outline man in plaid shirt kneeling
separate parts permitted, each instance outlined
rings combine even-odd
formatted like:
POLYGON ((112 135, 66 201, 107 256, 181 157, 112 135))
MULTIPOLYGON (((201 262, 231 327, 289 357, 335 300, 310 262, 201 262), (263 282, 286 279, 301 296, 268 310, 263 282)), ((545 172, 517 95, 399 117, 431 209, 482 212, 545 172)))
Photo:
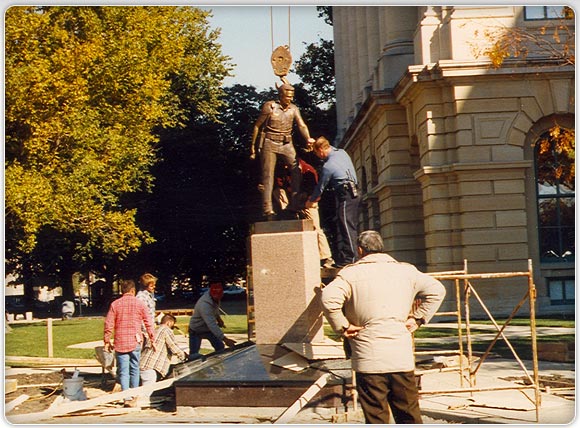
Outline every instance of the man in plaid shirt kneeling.
POLYGON ((166 313, 162 318, 159 327, 157 328, 153 342, 154 348, 146 346, 142 354, 140 370, 141 380, 143 386, 155 382, 159 379, 166 377, 169 371, 171 363, 171 355, 175 355, 182 361, 187 360, 187 354, 179 348, 172 330, 176 322, 176 318, 172 315, 166 313))

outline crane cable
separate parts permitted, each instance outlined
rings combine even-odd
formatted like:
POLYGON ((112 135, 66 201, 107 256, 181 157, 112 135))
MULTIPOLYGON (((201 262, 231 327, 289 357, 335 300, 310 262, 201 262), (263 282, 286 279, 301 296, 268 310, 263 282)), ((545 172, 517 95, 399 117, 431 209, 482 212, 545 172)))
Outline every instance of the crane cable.
MULTIPOLYGON (((273 13, 273 6, 270 6, 270 17, 271 37, 271 41, 272 51, 274 51, 274 34, 273 13)), ((288 6, 288 45, 287 43, 288 49, 290 49, 291 41, 291 19, 290 6, 288 6)))

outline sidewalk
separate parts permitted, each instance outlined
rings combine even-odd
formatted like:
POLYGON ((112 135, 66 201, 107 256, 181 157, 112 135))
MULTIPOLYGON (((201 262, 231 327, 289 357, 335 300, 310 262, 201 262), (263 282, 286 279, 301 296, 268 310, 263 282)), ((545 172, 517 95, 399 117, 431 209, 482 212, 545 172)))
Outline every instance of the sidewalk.
MULTIPOLYGON (((539 419, 537 423, 533 388, 525 390, 502 390, 467 393, 450 393, 433 396, 427 395, 422 397, 421 406, 423 414, 456 423, 477 424, 529 424, 533 423, 548 424, 568 424, 575 419, 575 401, 541 391, 541 405, 539 409, 539 419)), ((521 379, 526 375, 515 360, 491 359, 484 362, 476 377, 476 387, 481 388, 495 388, 521 386, 525 383, 521 379)), ((442 390, 456 388, 458 384, 458 373, 447 372, 423 376, 422 390, 442 390)), ((551 377, 560 377, 574 381, 575 377, 575 368, 573 363, 553 363, 540 361, 539 366, 540 378, 551 377)), ((531 362, 524 360, 524 365, 531 376, 533 371, 531 362)))
MULTIPOLYGON (((452 424, 567 424, 573 421, 575 414, 575 401, 543 392, 541 396, 542 403, 539 412, 539 419, 537 423, 534 403, 519 390, 505 390, 468 393, 450 393, 435 395, 422 395, 420 402, 424 423, 429 425, 452 424)), ((270 424, 284 412, 284 408, 264 407, 260 408, 236 407, 234 402, 231 407, 180 407, 174 410, 165 411, 152 408, 134 409, 106 407, 93 414, 88 413, 81 416, 64 415, 60 417, 44 420, 41 424, 100 424, 104 423, 121 424, 144 423, 152 425, 183 424, 216 424, 233 423, 270 424)), ((516 362, 502 359, 493 359, 485 362, 477 376, 477 387, 519 386, 518 381, 508 379, 522 376, 522 372, 516 362)), ((344 411, 324 408, 306 408, 297 414, 289 423, 293 424, 329 424, 344 411)), ((457 388, 459 384, 457 372, 439 372, 422 376, 422 391, 437 390, 448 388, 457 388)), ((575 377, 574 364, 540 362, 540 376, 559 376, 570 379, 575 377)), ((363 424, 364 420, 360 411, 354 412, 351 405, 348 413, 342 413, 343 417, 349 416, 343 423, 354 424, 363 424)), ((97 368, 81 368, 81 375, 85 372, 98 373, 97 368)), ((534 396, 532 388, 525 391, 533 401, 534 396)), ((525 365, 530 370, 531 363, 526 361, 525 365)), ((30 423, 41 423, 35 420, 30 423)))
MULTIPOLYGON (((517 390, 513 389, 473 392, 443 392, 436 394, 425 394, 429 391, 450 391, 460 388, 459 372, 436 371, 422 375, 420 405, 425 424, 570 424, 575 418, 575 399, 568 399, 542 388, 538 422, 536 419, 536 408, 534 402, 534 389, 517 390)), ((200 424, 247 423, 253 424, 272 423, 286 409, 278 408, 241 408, 232 403, 231 407, 180 407, 171 411, 152 408, 132 409, 102 408, 99 413, 82 415, 82 424, 100 424, 104 422, 118 424, 144 423, 151 424, 172 424, 177 423, 200 424)), ((476 375, 476 388, 517 388, 522 386, 526 374, 515 360, 488 358, 482 365, 476 375)), ((290 423, 295 424, 331 424, 341 412, 349 417, 341 423, 364 424, 364 419, 360 411, 354 413, 351 402, 348 413, 344 413, 344 409, 336 409, 307 408, 298 413, 290 423)), ((540 380, 551 377, 575 382, 575 363, 556 363, 539 361, 540 380)), ((64 415, 41 422, 45 424, 77 424, 81 422, 79 416, 64 415)), ((575 334, 574 328, 550 328, 540 327, 537 336, 557 334, 575 334)), ((511 326, 504 331, 507 337, 518 337, 529 336, 529 327, 511 326)), ((477 333, 477 337, 496 336, 495 326, 478 324, 471 326, 473 330, 484 330, 490 333, 477 333)), ((5 368, 5 375, 20 372, 40 372, 47 369, 15 369, 5 368)), ((456 328, 456 323, 434 323, 423 328, 456 328)), ((101 367, 82 367, 81 373, 101 374, 101 367)), ((101 341, 74 345, 74 347, 92 348, 102 345, 101 341)), ((187 350, 188 344, 186 336, 176 335, 181 348, 187 350)), ((450 340, 457 341, 457 337, 428 338, 429 342, 450 340)), ((530 376, 534 373, 531 361, 523 361, 530 376)), ((238 342, 247 341, 246 335, 230 335, 238 342)), ((467 388, 467 380, 462 387, 467 388)))

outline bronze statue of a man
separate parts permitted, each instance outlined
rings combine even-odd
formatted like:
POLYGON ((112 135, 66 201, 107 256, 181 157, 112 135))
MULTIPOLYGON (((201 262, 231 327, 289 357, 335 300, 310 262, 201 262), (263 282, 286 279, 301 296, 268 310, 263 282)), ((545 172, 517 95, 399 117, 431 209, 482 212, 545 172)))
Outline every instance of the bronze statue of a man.
POLYGON ((314 139, 310 137, 309 130, 303 119, 297 106, 292 103, 294 96, 294 87, 283 78, 284 83, 277 87, 279 94, 279 100, 266 102, 262 107, 260 115, 255 123, 251 143, 250 158, 255 159, 257 152, 260 156, 262 175, 261 181, 262 187, 263 215, 271 220, 275 214, 273 210, 272 197, 274 182, 274 174, 276 163, 280 161, 289 166, 292 172, 292 194, 296 195, 300 181, 300 173, 296 156, 296 150, 293 143, 292 134, 293 125, 296 124, 302 136, 309 147, 314 143, 314 139))

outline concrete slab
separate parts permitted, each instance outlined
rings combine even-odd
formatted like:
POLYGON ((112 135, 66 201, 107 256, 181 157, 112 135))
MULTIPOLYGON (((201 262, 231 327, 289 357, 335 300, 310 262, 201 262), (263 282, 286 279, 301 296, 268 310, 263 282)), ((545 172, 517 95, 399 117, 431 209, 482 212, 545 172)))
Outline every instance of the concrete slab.
MULTIPOLYGON (((539 418, 537 422, 534 400, 534 389, 528 389, 524 391, 512 389, 467 393, 448 393, 437 395, 424 395, 421 399, 421 407, 423 415, 456 423, 479 424, 529 424, 533 423, 550 424, 567 424, 573 421, 575 416, 575 400, 571 400, 544 392, 541 393, 541 404, 539 408, 539 418)), ((514 380, 524 376, 523 370, 515 360, 491 359, 484 362, 476 376, 476 387, 480 388, 523 387, 523 381, 514 380)), ((455 372, 443 372, 424 375, 422 379, 422 391, 443 390, 457 388, 459 384, 459 374, 455 372)), ((540 377, 559 376, 571 380, 575 379, 574 364, 540 362, 539 371, 540 377)), ((531 375, 533 373, 531 361, 524 361, 524 365, 531 375)))

